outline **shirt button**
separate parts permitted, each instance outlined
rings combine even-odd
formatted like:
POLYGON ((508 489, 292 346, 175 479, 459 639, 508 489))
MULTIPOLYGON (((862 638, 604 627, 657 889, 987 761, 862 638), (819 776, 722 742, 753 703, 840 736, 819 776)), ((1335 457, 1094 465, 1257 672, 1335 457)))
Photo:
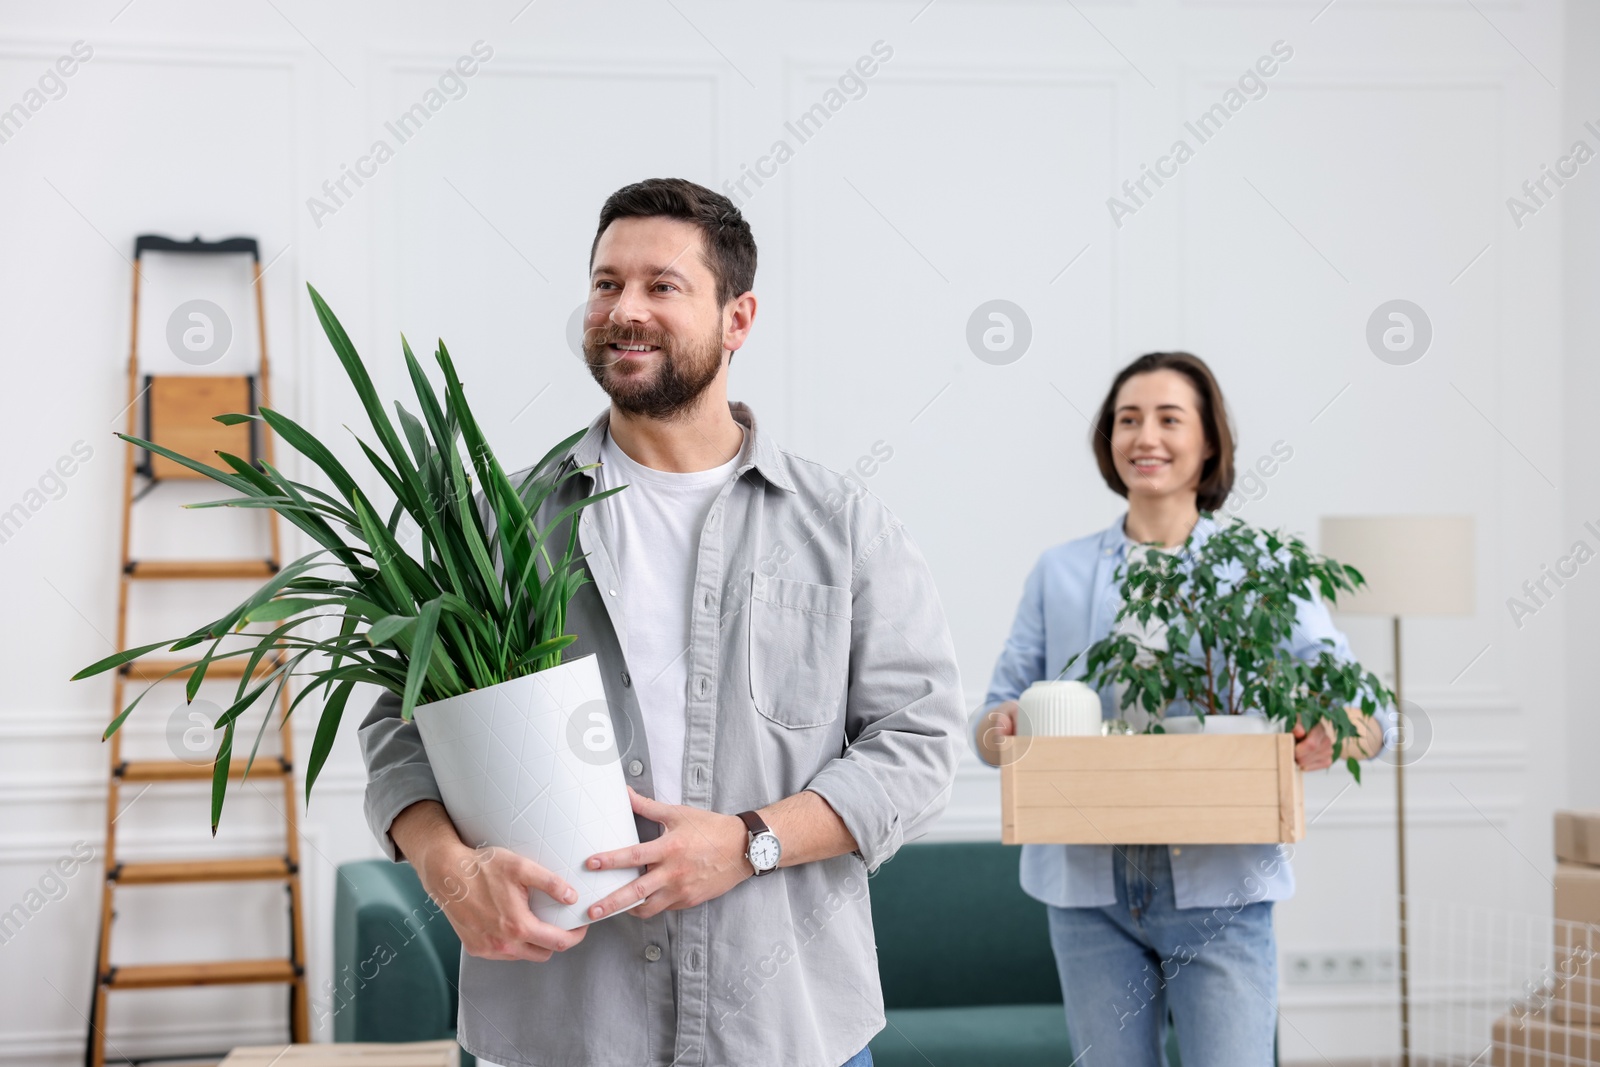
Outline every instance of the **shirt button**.
POLYGON ((628 762, 627 769, 630 776, 639 776, 642 772, 644 768, 642 761, 635 759, 628 762))
POLYGON ((622 684, 626 687, 631 687, 631 675, 625 670, 621 672, 621 678, 622 684))
POLYGON ((609 595, 613 597, 618 595, 617 591, 614 587, 609 590, 609 595))
POLYGON ((652 962, 658 961, 661 957, 662 953, 660 947, 655 944, 648 944, 644 950, 644 956, 647 961, 652 962))
POLYGON ((1181 847, 1172 847, 1172 856, 1180 856, 1182 851, 1181 847))

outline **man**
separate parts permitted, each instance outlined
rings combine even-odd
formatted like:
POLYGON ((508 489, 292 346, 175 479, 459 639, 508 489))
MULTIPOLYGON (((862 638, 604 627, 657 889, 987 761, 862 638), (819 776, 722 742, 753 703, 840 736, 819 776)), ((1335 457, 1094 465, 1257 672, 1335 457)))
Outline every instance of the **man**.
POLYGON ((964 717, 952 644, 927 565, 902 525, 861 484, 783 451, 759 430, 749 407, 727 401, 728 366, 754 325, 756 248, 748 224, 726 198, 682 179, 653 179, 620 189, 604 204, 592 250, 583 351, 591 373, 612 400, 565 462, 599 469, 573 477, 540 516, 545 523, 569 501, 616 484, 628 487, 584 513, 578 532, 591 578, 570 605, 568 657, 597 654, 643 845, 589 859, 589 867, 644 867, 643 875, 590 909, 596 923, 567 932, 535 920, 527 904, 529 889, 572 902, 576 891, 533 861, 499 850, 475 854, 449 823, 416 731, 391 695, 380 700, 359 730, 369 774, 365 814, 387 855, 411 863, 462 939, 460 1042, 483 1063, 524 1067, 599 1067, 870 1064, 864 1045, 884 1025, 866 877, 943 810, 958 757, 964 717))

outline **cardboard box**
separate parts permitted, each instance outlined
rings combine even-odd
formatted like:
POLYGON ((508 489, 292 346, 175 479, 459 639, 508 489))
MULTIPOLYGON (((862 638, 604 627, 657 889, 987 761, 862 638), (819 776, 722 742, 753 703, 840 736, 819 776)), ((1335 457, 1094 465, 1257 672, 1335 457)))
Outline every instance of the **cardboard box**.
POLYGON ((1493 1023, 1491 1064, 1495 1067, 1593 1067, 1600 1064, 1600 1030, 1557 1023, 1538 1012, 1512 1011, 1493 1023))
POLYGON ((1600 927, 1581 923, 1573 923, 1557 919, 1555 937, 1554 977, 1550 982, 1549 1014, 1554 1021, 1568 1025, 1600 1027, 1600 927))
POLYGON ((1556 919, 1570 922, 1600 925, 1600 868, 1574 864, 1558 863, 1554 881, 1554 915, 1556 919))
POLYGON ((1300 841, 1305 835, 1303 780, 1295 761, 1291 734, 1251 735, 1147 735, 1096 737, 1013 736, 1001 739, 1002 838, 1007 843, 1133 844, 1268 844, 1300 841))
POLYGON ((410 1043, 336 1043, 239 1047, 233 1050, 218 1067, 353 1067, 459 1067, 459 1045, 453 1039, 410 1043))
POLYGON ((1554 818, 1555 834, 1555 851, 1559 862, 1600 866, 1600 811, 1557 811, 1554 818))

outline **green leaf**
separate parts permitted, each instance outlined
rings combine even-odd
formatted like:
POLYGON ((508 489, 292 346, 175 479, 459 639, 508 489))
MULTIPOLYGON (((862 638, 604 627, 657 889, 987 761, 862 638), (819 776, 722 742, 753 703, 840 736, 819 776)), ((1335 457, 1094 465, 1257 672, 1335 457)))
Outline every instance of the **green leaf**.
POLYGON ((356 682, 346 681, 337 686, 324 706, 308 760, 305 800, 308 811, 311 797, 311 790, 321 771, 332 749, 345 706, 356 682))
POLYGON ((433 655, 434 636, 440 613, 440 605, 437 599, 424 604, 417 619, 416 634, 402 699, 401 718, 409 723, 420 692, 423 680, 433 655))
POLYGON ((79 671, 70 678, 74 681, 84 679, 130 662, 148 653, 168 646, 171 641, 161 641, 147 645, 115 653, 102 659, 79 671))

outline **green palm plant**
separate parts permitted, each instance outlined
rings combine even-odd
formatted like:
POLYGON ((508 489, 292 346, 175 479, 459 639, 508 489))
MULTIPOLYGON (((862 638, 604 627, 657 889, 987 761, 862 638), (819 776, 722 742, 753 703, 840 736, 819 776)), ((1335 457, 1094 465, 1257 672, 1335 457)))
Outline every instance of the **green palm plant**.
MULTIPOLYGON (((589 469, 560 463, 581 432, 556 445, 515 485, 498 462, 468 404, 453 362, 441 339, 434 355, 445 382, 442 399, 402 336, 404 355, 421 418, 395 403, 399 431, 385 413, 366 368, 336 316, 313 287, 307 286, 319 321, 361 401, 382 452, 362 441, 359 446, 396 500, 386 517, 330 449, 300 425, 275 409, 215 417, 228 426, 257 418, 324 475, 334 492, 296 481, 271 466, 218 452, 226 471, 128 434, 116 435, 231 488, 239 496, 187 506, 271 508, 320 547, 288 564, 228 613, 179 638, 117 652, 77 672, 73 680, 91 677, 163 648, 177 652, 210 643, 203 655, 163 677, 189 671, 185 698, 192 703, 210 665, 221 659, 248 657, 232 702, 213 725, 224 732, 212 773, 211 823, 215 835, 225 798, 237 722, 269 689, 273 700, 293 676, 306 682, 282 718, 318 691, 325 697, 307 766, 306 799, 329 754, 345 707, 357 683, 375 684, 401 697, 401 715, 409 721, 416 706, 556 666, 576 636, 565 633, 568 603, 585 580, 575 518, 583 508, 624 488, 618 487, 568 503, 541 526, 535 515, 565 481, 589 469), (419 542, 411 553, 400 542, 402 518, 415 525, 419 542), (242 634, 245 644, 223 650, 223 640, 242 634), (263 660, 274 665, 257 677, 263 660)), ((156 683, 146 688, 111 721, 101 739, 109 738, 156 683)), ((245 765, 246 779, 271 716, 269 702, 245 765)))
MULTIPOLYGON (((1335 753, 1361 734, 1345 709, 1356 706, 1367 716, 1394 702, 1394 694, 1358 662, 1341 660, 1325 647, 1309 662, 1286 651, 1297 614, 1295 602, 1313 592, 1332 602, 1366 584, 1358 569, 1312 552, 1301 540, 1280 531, 1260 530, 1234 518, 1197 545, 1192 536, 1178 552, 1153 551, 1131 558, 1119 571, 1124 597, 1115 621, 1136 620, 1144 627, 1154 618, 1165 631, 1168 652, 1149 657, 1135 635, 1119 627, 1068 662, 1062 673, 1081 657, 1090 685, 1124 684, 1122 708, 1138 704, 1159 714, 1173 701, 1183 701, 1195 715, 1238 714, 1254 708, 1289 731, 1298 725, 1310 732, 1325 721, 1334 733, 1335 753)), ((1347 757, 1346 768, 1360 781, 1359 761, 1347 757)), ((1159 722, 1151 722, 1149 732, 1165 732, 1159 722)))

